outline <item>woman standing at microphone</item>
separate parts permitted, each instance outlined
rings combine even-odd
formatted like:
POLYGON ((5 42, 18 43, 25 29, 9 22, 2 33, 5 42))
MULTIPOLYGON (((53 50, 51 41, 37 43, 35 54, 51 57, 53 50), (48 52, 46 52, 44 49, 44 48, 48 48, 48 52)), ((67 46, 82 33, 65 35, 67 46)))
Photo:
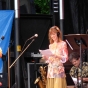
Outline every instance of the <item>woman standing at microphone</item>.
POLYGON ((66 42, 62 40, 62 35, 60 29, 56 26, 54 26, 50 28, 49 31, 49 35, 48 33, 50 45, 49 46, 50 51, 53 53, 51 56, 47 57, 48 56, 43 56, 44 60, 45 58, 46 63, 48 63, 48 67, 47 76, 46 88, 67 88, 66 79, 65 80, 66 77, 64 68, 63 63, 65 63, 68 59, 68 52, 66 42))

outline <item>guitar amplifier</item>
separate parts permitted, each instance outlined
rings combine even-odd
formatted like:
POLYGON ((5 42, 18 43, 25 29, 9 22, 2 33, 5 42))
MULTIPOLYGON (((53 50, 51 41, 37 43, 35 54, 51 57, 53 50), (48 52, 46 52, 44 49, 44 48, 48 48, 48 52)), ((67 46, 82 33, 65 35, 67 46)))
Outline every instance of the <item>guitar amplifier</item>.
POLYGON ((35 84, 34 83, 36 79, 37 78, 42 75, 39 73, 39 67, 42 66, 43 66, 43 67, 47 65, 48 64, 42 63, 27 63, 27 69, 28 73, 27 71, 28 75, 28 88, 37 88, 39 87, 35 84))

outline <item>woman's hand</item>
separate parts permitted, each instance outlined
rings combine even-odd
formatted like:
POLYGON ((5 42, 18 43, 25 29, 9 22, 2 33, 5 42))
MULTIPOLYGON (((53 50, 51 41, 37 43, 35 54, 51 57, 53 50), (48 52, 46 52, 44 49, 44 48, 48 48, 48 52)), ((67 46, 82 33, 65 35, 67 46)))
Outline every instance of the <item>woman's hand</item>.
POLYGON ((44 55, 42 55, 43 60, 44 59, 48 59, 48 57, 44 55))

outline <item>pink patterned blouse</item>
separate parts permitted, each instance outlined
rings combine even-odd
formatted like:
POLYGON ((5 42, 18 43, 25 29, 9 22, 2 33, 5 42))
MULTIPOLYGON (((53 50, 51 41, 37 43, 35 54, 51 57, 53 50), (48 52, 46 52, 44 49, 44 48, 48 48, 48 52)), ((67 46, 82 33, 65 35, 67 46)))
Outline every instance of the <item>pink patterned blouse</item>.
POLYGON ((65 73, 63 63, 65 63, 68 59, 68 54, 67 45, 65 41, 63 41, 59 42, 56 46, 55 44, 51 44, 49 45, 49 49, 50 49, 52 53, 58 56, 58 55, 62 55, 61 56, 62 59, 51 57, 49 57, 46 61, 46 63, 50 63, 48 65, 47 78, 52 78, 65 77, 65 73))

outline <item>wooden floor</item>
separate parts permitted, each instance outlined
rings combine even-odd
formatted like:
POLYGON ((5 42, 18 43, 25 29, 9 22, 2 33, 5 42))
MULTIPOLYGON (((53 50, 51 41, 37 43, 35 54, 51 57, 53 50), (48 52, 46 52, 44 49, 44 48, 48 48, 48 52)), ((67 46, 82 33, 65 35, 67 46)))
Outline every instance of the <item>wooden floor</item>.
POLYGON ((67 86, 67 88, 76 88, 73 86, 67 86))

